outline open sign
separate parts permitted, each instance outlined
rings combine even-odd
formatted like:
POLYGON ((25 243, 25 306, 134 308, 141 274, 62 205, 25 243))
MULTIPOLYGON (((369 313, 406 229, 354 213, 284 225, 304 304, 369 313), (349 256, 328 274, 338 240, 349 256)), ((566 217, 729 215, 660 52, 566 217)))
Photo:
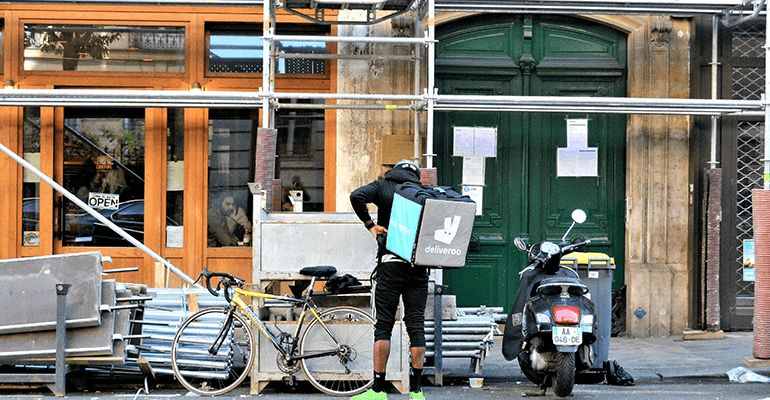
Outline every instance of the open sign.
POLYGON ((95 193, 89 193, 88 205, 94 208, 105 209, 112 209, 117 210, 119 203, 119 194, 95 193))

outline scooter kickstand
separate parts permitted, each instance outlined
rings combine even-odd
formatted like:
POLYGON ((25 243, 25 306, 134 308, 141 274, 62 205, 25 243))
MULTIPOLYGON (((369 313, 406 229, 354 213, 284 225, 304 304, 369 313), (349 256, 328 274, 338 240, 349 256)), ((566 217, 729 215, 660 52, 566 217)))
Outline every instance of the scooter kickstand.
MULTIPOLYGON (((522 396, 527 397, 525 396, 536 397, 542 397, 546 396, 546 392, 550 382, 546 380, 546 381, 539 385, 538 387, 539 391, 537 392, 524 392, 523 391, 522 396)), ((548 379, 550 378, 545 378, 548 379)))

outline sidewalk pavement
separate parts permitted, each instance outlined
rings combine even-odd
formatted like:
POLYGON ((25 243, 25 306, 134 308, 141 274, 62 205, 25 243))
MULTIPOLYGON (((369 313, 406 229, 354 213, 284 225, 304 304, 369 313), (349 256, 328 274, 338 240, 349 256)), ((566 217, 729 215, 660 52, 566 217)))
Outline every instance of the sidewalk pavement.
MULTIPOLYGON (((765 376, 770 376, 770 362, 761 367, 748 367, 744 360, 753 357, 754 336, 752 332, 725 332, 723 339, 708 339, 684 340, 682 335, 657 338, 642 338, 614 337, 610 339, 609 360, 617 360, 620 366, 633 377, 636 383, 693 378, 698 379, 721 378, 728 379, 727 372, 740 366, 765 376)), ((483 363, 482 375, 485 379, 496 380, 526 379, 521 372, 516 361, 506 361, 501 354, 501 337, 496 337, 495 343, 483 363)), ((474 376, 470 371, 467 359, 444 359, 444 379, 462 379, 474 376)))

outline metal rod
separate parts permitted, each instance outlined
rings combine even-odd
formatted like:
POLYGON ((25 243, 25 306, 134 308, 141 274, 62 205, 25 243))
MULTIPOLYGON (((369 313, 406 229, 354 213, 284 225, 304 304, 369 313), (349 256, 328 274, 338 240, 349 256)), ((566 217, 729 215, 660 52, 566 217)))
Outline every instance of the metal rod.
MULTIPOLYGON (((270 28, 270 16, 272 9, 270 0, 263 0, 263 53, 262 86, 260 92, 265 93, 271 92, 269 76, 270 68, 269 59, 271 44, 269 37, 271 33, 270 28)), ((263 100, 262 109, 262 127, 269 128, 270 104, 269 97, 266 96, 263 100)))
POLYGON ((280 99, 318 99, 329 100, 331 99, 346 100, 379 101, 384 101, 388 100, 393 101, 421 101, 425 100, 424 96, 418 95, 392 94, 366 94, 344 93, 298 93, 276 92, 271 92, 269 97, 280 99))
POLYGON ((416 107, 408 105, 394 105, 390 104, 380 105, 350 104, 313 104, 291 103, 280 103, 275 107, 279 109, 351 109, 378 110, 414 110, 416 107))
MULTIPOLYGON (((717 86, 718 78, 718 20, 717 16, 712 16, 712 46, 711 50, 712 54, 711 61, 711 99, 718 99, 718 90, 717 86)), ((711 116, 711 148, 709 165, 711 169, 715 169, 717 166, 717 144, 718 122, 718 116, 711 116)))
POLYGON ((268 39, 276 41, 291 41, 314 42, 351 42, 356 43, 360 42, 373 43, 412 44, 425 44, 433 41, 427 37, 369 37, 343 36, 322 36, 300 35, 270 35, 268 39))
MULTIPOLYGON (((0 150, 12 159, 74 203, 111 229, 130 243, 141 250, 155 260, 163 264, 183 280, 193 286, 199 288, 203 288, 186 274, 161 257, 153 251, 96 211, 76 196, 47 176, 34 166, 16 154, 4 145, 0 143, 0 150)), ((64 220, 58 223, 64 223, 64 220)))
MULTIPOLYGON (((428 0, 428 20, 426 37, 432 40, 427 43, 428 61, 427 84, 427 119, 426 123, 427 127, 426 152, 426 168, 433 168, 433 157, 435 156, 433 147, 434 115, 435 96, 439 93, 435 86, 435 1, 428 0)), ((441 279, 443 282, 443 272, 439 269, 441 279)))
POLYGON ((279 53, 275 55, 276 58, 293 59, 319 59, 326 60, 324 59, 349 60, 364 60, 368 61, 373 60, 404 60, 411 61, 415 58, 413 56, 397 55, 372 55, 350 54, 336 54, 314 53, 279 53))
POLYGON ((2 89, 0 93, 0 106, 42 106, 93 107, 152 107, 219 108, 242 107, 258 107, 263 104, 259 93, 251 92, 214 91, 140 90, 95 89, 91 90, 67 89, 2 89))
MULTIPOLYGON (((580 13, 592 13, 609 14, 626 13, 687 15, 698 14, 722 14, 727 8, 740 8, 744 6, 744 0, 698 1, 688 0, 666 1, 653 0, 619 1, 597 0, 572 1, 558 0, 532 0, 524 1, 496 2, 495 3, 470 1, 458 2, 442 1, 438 6, 439 11, 461 11, 470 9, 477 11, 485 7, 504 12, 517 12, 580 13)), ((165 5, 194 6, 241 7, 264 7, 264 2, 259 0, 100 0, 38 0, 25 2, 40 4, 105 4, 125 6, 134 5, 165 5)), ((20 2, 7 0, 2 4, 17 4, 20 2)))

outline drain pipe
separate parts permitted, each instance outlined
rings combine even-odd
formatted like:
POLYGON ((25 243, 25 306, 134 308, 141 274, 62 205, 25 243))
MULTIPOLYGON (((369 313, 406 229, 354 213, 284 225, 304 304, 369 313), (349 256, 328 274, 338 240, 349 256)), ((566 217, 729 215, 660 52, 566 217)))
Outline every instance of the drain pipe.
MULTIPOLYGON (((190 277, 157 254, 109 220, 97 212, 91 207, 63 187, 47 176, 34 166, 0 143, 0 150, 57 191, 111 229, 123 238, 155 260, 163 264, 172 272, 189 284, 197 288, 203 288, 198 284, 190 277)), ((64 221, 59 222, 64 224, 64 221)))

